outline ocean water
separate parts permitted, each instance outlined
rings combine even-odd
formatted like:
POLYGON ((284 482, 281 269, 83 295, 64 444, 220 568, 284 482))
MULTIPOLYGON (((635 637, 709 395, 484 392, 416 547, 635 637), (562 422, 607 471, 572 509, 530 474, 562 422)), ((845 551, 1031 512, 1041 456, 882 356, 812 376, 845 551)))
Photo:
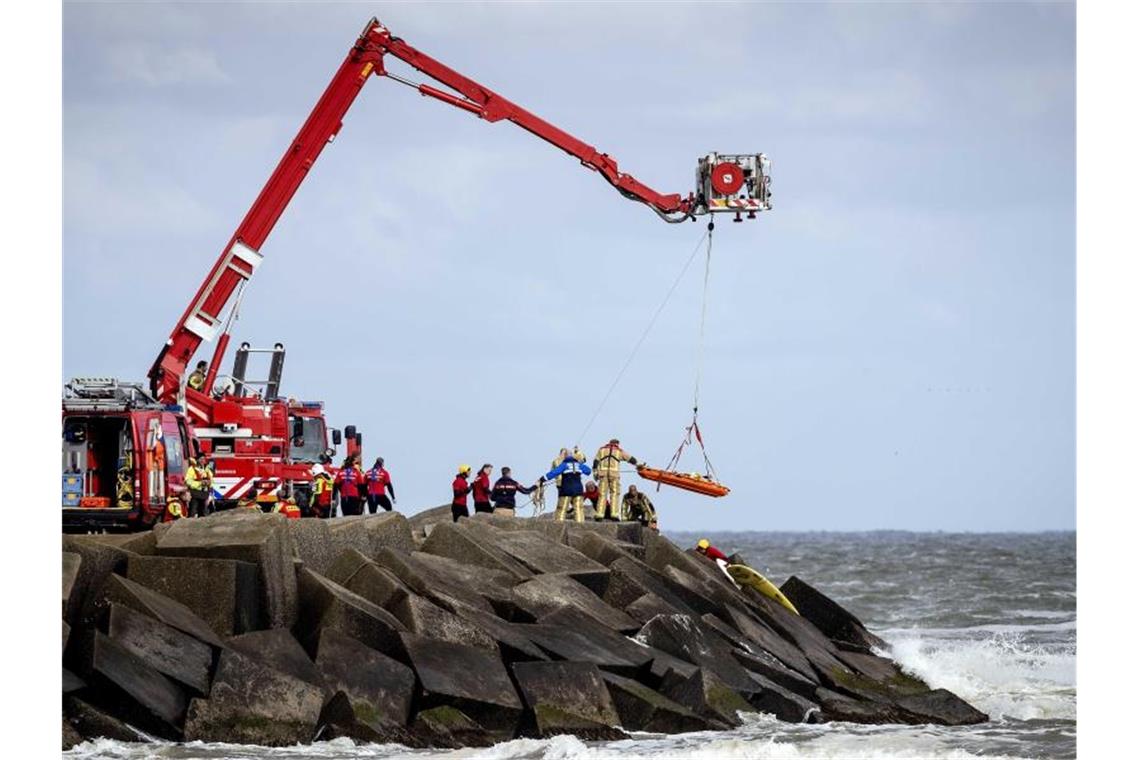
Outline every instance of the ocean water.
MULTIPOLYGON (((294 760, 353 760, 361 758, 440 758, 480 760, 634 760, 638 758, 1070 758, 1076 755, 1076 578, 1074 533, 1014 534, 872 533, 726 533, 707 536, 723 550, 744 552, 751 564, 778 584, 794 573, 832 597, 892 645, 894 659, 932 685, 949 689, 992 716, 989 723, 971 727, 824 725, 784 724, 764 715, 748 716, 744 726, 729 732, 706 732, 668 736, 642 734, 625 741, 589 743, 567 736, 546 740, 515 740, 489 748, 449 751, 409 749, 393 745, 359 745, 343 740, 289 748, 266 748, 219 744, 128 744, 102 740, 77 746, 64 757, 94 759, 188 758, 294 760)), ((698 535, 674 533, 669 536, 682 545, 694 544, 698 535)))

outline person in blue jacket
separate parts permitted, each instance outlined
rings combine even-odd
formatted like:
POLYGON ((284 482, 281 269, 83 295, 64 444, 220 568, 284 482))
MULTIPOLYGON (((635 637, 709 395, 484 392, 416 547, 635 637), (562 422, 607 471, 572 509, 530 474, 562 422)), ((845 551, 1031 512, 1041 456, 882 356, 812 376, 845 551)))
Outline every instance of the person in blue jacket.
POLYGON ((540 478, 540 482, 548 481, 560 477, 560 482, 558 488, 558 499, 555 514, 555 520, 565 520, 568 508, 573 506, 576 522, 584 522, 583 498, 584 490, 582 480, 582 475, 591 475, 591 468, 585 464, 583 455, 576 456, 569 452, 560 464, 540 478))

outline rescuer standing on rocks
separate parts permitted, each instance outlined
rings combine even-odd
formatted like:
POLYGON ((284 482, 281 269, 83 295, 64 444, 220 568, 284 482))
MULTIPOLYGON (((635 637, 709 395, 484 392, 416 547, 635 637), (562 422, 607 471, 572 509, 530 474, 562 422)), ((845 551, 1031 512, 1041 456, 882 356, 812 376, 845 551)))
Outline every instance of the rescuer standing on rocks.
POLYGON ((529 494, 536 490, 537 486, 524 486, 516 481, 511 476, 511 467, 502 467, 501 476, 495 483, 492 490, 492 498, 495 511, 500 509, 509 510, 513 514, 516 507, 516 493, 529 494))
POLYGON ((598 450, 593 463, 601 494, 602 510, 601 515, 603 519, 617 521, 623 519, 621 512, 621 498, 620 467, 623 462, 628 462, 635 466, 638 464, 637 459, 621 449, 618 438, 613 438, 598 450))
POLYGON ((199 465, 197 459, 191 457, 189 461, 190 465, 184 478, 184 482, 189 490, 190 498, 187 517, 202 517, 206 515, 207 502, 209 498, 212 475, 208 468, 199 465))
POLYGON ((364 474, 356 464, 356 457, 353 455, 346 458, 342 467, 338 472, 334 480, 334 486, 339 490, 342 514, 346 516, 362 514, 362 502, 360 496, 360 488, 365 485, 364 474))
POLYGON ((199 361, 196 366, 187 379, 187 385, 191 388, 199 391, 203 390, 205 382, 208 366, 206 361, 199 361))
POLYGON ((312 510, 315 517, 326 518, 330 516, 331 508, 331 498, 333 487, 332 475, 321 465, 314 465, 313 471, 314 475, 313 487, 312 510))
POLYGON ((493 508, 491 502, 491 485, 489 477, 493 469, 492 464, 484 464, 480 469, 478 474, 472 485, 472 489, 474 508, 476 513, 493 513, 493 508))
POLYGON ((375 514, 379 505, 386 511, 391 511, 395 501, 395 497, 390 474, 384 467, 384 460, 381 456, 375 460, 374 466, 366 473, 368 493, 367 497, 369 513, 375 514), (391 500, 385 493, 385 488, 391 495, 391 500))
POLYGON ((562 462, 538 480, 541 482, 560 478, 558 489, 559 494, 554 520, 565 521, 567 509, 573 506, 576 522, 584 522, 582 474, 589 475, 592 470, 572 454, 567 453, 562 462))
POLYGON ((460 516, 466 517, 470 515, 467 505, 467 494, 471 491, 471 487, 468 483, 468 479, 471 469, 470 465, 461 464, 455 479, 452 484, 453 492, 453 499, 451 507, 453 518, 453 522, 457 522, 460 516))

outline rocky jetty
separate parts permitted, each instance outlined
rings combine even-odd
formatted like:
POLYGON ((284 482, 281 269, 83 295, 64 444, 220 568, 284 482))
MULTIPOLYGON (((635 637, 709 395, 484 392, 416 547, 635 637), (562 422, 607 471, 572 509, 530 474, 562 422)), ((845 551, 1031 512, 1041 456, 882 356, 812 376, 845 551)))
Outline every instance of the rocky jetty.
POLYGON ((446 506, 407 519, 398 513, 319 521, 237 511, 161 525, 146 534, 63 536, 63 746, 100 736, 135 742, 149 737, 286 746, 341 737, 422 747, 480 746, 516 737, 572 734, 585 739, 615 739, 632 730, 668 733, 723 729, 740 724, 742 713, 760 711, 794 723, 835 721, 958 725, 985 721, 988 717, 944 689, 932 689, 885 657, 886 645, 849 612, 801 579, 790 578, 781 589, 802 613, 798 616, 750 589, 739 590, 708 560, 632 523, 558 523, 549 520, 480 516, 453 524, 446 506))

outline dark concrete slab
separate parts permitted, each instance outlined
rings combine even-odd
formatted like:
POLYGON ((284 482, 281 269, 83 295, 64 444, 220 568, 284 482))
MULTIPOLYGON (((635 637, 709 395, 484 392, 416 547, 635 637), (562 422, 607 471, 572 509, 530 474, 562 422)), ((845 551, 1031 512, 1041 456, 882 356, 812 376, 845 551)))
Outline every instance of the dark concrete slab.
POLYGON ((280 672, 317 687, 329 698, 333 691, 325 681, 320 671, 297 640, 287 629, 270 629, 268 630, 251 632, 228 638, 225 643, 229 648, 248 657, 266 667, 280 672))
POLYGON ((755 616, 737 607, 729 607, 728 612, 732 622, 742 633, 750 644, 749 649, 752 654, 766 652, 775 657, 787 667, 807 679, 815 683, 819 683, 819 677, 804 654, 793 644, 755 616))
POLYGON ((817 703, 759 674, 751 673, 757 687, 747 698, 748 703, 761 712, 772 714, 780 720, 793 723, 819 722, 820 708, 817 703))
POLYGON ((128 724, 84 700, 73 696, 68 696, 63 698, 63 720, 84 740, 103 738, 124 742, 135 742, 146 741, 145 735, 128 724))
POLYGON ((153 734, 170 739, 180 739, 182 722, 187 709, 187 695, 175 682, 160 673, 125 647, 99 631, 94 633, 93 660, 93 685, 97 690, 101 707, 115 706, 115 715, 153 734))
POLYGON ((666 616, 660 615, 649 621, 636 636, 637 640, 699 666, 706 672, 717 675, 719 679, 733 689, 746 692, 752 688, 753 682, 748 673, 731 654, 731 648, 720 639, 697 619, 681 615, 666 616))
POLYGON ((407 630, 418 635, 482 649, 498 654, 499 650, 498 644, 494 638, 472 622, 438 606, 427 599, 410 592, 389 604, 388 609, 403 623, 407 630))
POLYGON ((740 712, 756 712, 746 700, 714 674, 701 668, 689 678, 670 687, 664 692, 667 697, 704 717, 734 726, 741 726, 740 712))
POLYGON ((915 717, 914 724, 928 723, 952 726, 970 725, 988 722, 989 716, 973 707, 952 693, 944 689, 937 689, 921 694, 917 694, 899 697, 896 703, 909 714, 915 717))
POLYGON ((663 576, 643 563, 631 557, 622 557, 610 563, 609 568, 611 573, 604 600, 609 605, 618 609, 625 609, 647 593, 652 593, 683 614, 697 615, 696 611, 673 591, 663 576))
POLYGON ((66 621, 81 563, 83 558, 77 553, 64 551, 62 555, 62 607, 61 612, 62 618, 66 621))
POLYGON ((867 649, 889 650, 889 645, 879 637, 870 632, 858 618, 811 585, 796 576, 792 576, 779 588, 797 609, 799 613, 830 639, 842 641, 867 649))
POLYGON ((298 575, 300 598, 300 615, 295 633, 308 651, 314 652, 321 629, 332 629, 357 640, 384 654, 395 656, 403 652, 399 634, 406 630, 405 626, 389 612, 364 598, 306 568, 302 568, 298 575))
POLYGON ((496 642, 504 662, 511 663, 519 661, 548 660, 548 656, 514 625, 492 614, 460 605, 453 608, 456 615, 468 621, 490 635, 496 642))
POLYGON ((127 563, 127 578, 186 606, 208 624, 219 637, 226 637, 257 629, 264 622, 259 574, 256 565, 238 560, 159 556, 133 556, 127 563))
POLYGON ((632 633, 640 629, 640 624, 624 612, 608 605, 583 585, 564 575, 544 574, 517 586, 513 590, 518 606, 538 618, 564 607, 573 607, 615 631, 632 633))
POLYGON ((498 654, 475 648, 405 633, 400 636, 423 690, 422 705, 425 709, 445 705, 457 708, 473 719, 483 728, 494 733, 513 736, 517 728, 523 707, 518 695, 498 654))
POLYGON ((488 747, 494 744, 494 739, 483 729, 462 711, 450 706, 443 705, 421 711, 416 715, 412 728, 413 733, 430 747, 453 749, 468 747, 488 747))
POLYGON ((625 612, 643 625, 657 615, 662 614, 668 615, 685 614, 682 610, 672 606, 662 598, 651 592, 647 592, 625 608, 625 612))
POLYGON ((105 616, 105 599, 103 588, 111 574, 124 571, 131 553, 110 545, 101 543, 86 535, 64 535, 62 541, 64 553, 78 554, 81 558, 70 591, 66 620, 73 627, 93 627, 97 621, 105 616))
POLYGON ((325 629, 320 634, 316 664, 323 678, 334 691, 343 691, 348 698, 355 722, 361 723, 376 732, 383 732, 387 728, 406 725, 410 715, 416 682, 415 675, 410 668, 354 639, 331 629, 325 629))
POLYGON ((607 567, 574 549, 561 543, 550 540, 533 531, 499 529, 474 522, 466 528, 486 542, 490 542, 537 574, 558 574, 570 577, 591 590, 598 596, 604 593, 609 574, 607 567))
POLYGON ((747 653, 740 650, 733 650, 732 654, 741 665, 752 674, 761 676, 776 683, 784 688, 809 700, 813 699, 818 682, 807 678, 787 667, 773 655, 764 651, 757 651, 753 653, 747 653))
POLYGON ((470 607, 494 614, 496 609, 485 598, 474 590, 466 579, 461 580, 452 574, 443 572, 440 566, 427 562, 418 561, 412 558, 418 553, 401 552, 385 549, 376 558, 377 564, 390 572, 411 590, 434 601, 444 607, 450 609, 449 600, 455 599, 470 607))
POLYGON ((567 733, 590 740, 607 740, 624 738, 624 733, 617 729, 621 721, 601 674, 596 666, 584 663, 558 662, 523 662, 512 665, 514 675, 528 710, 524 733, 546 738, 567 733))
POLYGON ((210 672, 213 662, 214 650, 207 644, 151 617, 124 606, 112 603, 110 607, 108 634, 111 638, 155 670, 178 682, 200 696, 208 692, 210 684, 210 672))
POLYGON ((641 731, 670 734, 712 730, 725 730, 730 727, 723 722, 701 716, 637 681, 607 672, 602 672, 602 678, 608 689, 623 728, 628 731, 641 731))
POLYGON ((218 648, 222 647, 222 641, 204 621, 185 605, 126 578, 116 575, 109 577, 105 586, 105 596, 107 604, 116 603, 150 616, 167 625, 193 637, 204 643, 218 648))
POLYGON ((191 701, 185 724, 185 741, 224 742, 270 746, 285 746, 310 742, 315 736, 324 701, 323 693, 319 688, 281 672, 269 668, 234 650, 224 650, 220 656, 209 699, 195 699, 191 701))

